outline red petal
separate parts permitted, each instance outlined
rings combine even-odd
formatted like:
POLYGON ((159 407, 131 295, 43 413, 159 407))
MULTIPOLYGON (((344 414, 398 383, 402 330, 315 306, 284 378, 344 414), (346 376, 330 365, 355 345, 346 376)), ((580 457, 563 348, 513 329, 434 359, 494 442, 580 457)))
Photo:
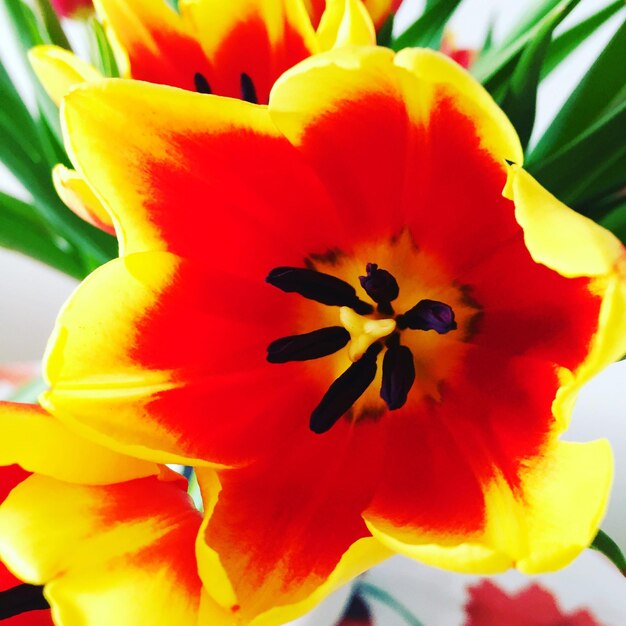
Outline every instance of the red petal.
POLYGON ((441 387, 442 401, 427 401, 421 405, 414 403, 385 417, 388 427, 387 456, 378 493, 367 515, 368 519, 378 518, 375 524, 382 529, 386 524, 391 534, 412 544, 420 533, 424 542, 429 535, 437 542, 443 537, 466 539, 478 534, 483 529, 485 509, 483 489, 493 477, 495 469, 500 471, 514 491, 518 486, 520 473, 527 460, 537 455, 549 436, 553 421, 551 406, 558 383, 554 367, 548 363, 529 359, 512 359, 484 349, 470 348, 458 370, 441 387))
POLYGON ((101 0, 99 7, 105 21, 128 57, 130 76, 135 79, 155 83, 170 85, 195 91, 194 76, 197 71, 210 78, 212 69, 199 44, 186 30, 178 13, 165 0, 134 0, 130 2, 123 0, 101 0))
MULTIPOLYGON (((381 447, 375 422, 360 424, 357 429, 344 420, 323 436, 312 435, 305 422, 281 442, 281 448, 271 461, 256 463, 244 469, 224 471, 220 477, 222 489, 205 533, 206 543, 219 554, 220 560, 233 585, 243 615, 246 619, 276 606, 291 604, 303 601, 325 583, 344 555, 355 542, 370 535, 360 515, 370 500, 381 462, 381 447)), ((382 558, 379 547, 351 571, 351 577, 382 558)))

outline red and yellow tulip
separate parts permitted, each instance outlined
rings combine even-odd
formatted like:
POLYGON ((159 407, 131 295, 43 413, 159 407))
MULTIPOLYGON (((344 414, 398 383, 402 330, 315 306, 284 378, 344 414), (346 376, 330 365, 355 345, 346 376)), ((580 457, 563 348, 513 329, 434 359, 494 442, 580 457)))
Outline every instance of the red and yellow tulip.
POLYGON ((79 16, 82 14, 89 14, 93 9, 93 4, 92 0, 51 0, 51 3, 56 13, 62 17, 74 17, 79 16))
MULTIPOLYGON (((397 11, 403 0, 362 0, 371 17, 376 28, 379 29, 391 15, 397 11)), ((329 3, 325 0, 304 0, 313 25, 317 27, 319 24, 325 9, 329 3)))
MULTIPOLYGON (((202 518, 185 492, 186 481, 166 468, 113 452, 75 434, 36 406, 0 402, 0 479, 0 556, 18 578, 6 574, 13 588, 20 584, 43 585, 57 625, 115 623, 119 626, 189 624, 197 623, 201 603, 214 604, 203 598, 202 585, 198 576, 194 546, 202 518)), ((52 624, 49 611, 32 611, 12 618, 16 626, 45 626, 52 624)), ((32 602, 24 601, 25 608, 32 608, 32 602)))
MULTIPOLYGON (((124 77, 267 104, 271 87, 282 73, 303 59, 321 51, 344 45, 369 45, 375 42, 374 26, 361 0, 328 0, 319 27, 314 28, 302 0, 236 0, 226 3, 215 0, 180 0, 178 13, 164 0, 95 0, 98 12, 106 28, 124 77)), ((41 82, 56 102, 75 84, 101 77, 97 70, 71 53, 55 46, 37 46, 30 52, 30 60, 41 82)))
MULTIPOLYGON (((530 573, 563 567, 592 541, 604 512, 612 474, 611 452, 605 440, 582 444, 561 441, 578 390, 587 380, 626 352, 626 253, 615 236, 561 204, 522 169, 522 150, 512 126, 485 91, 461 68, 435 51, 391 51, 368 47, 337 50, 310 58, 283 75, 273 87, 268 107, 133 81, 110 81, 76 88, 65 99, 62 115, 67 149, 78 172, 113 217, 122 255, 86 278, 62 311, 47 353, 45 374, 50 387, 40 400, 49 413, 96 444, 154 463, 181 462, 196 466, 207 509, 196 546, 199 575, 211 600, 240 624, 280 624, 306 609, 342 582, 394 552, 456 571, 491 573, 514 567, 530 573)), ((6 562, 43 568, 48 559, 16 530, 6 562)), ((86 537, 79 521, 64 536, 86 537)))
MULTIPOLYGON (((305 58, 320 51, 348 45, 367 45, 375 43, 375 32, 370 16, 360 0, 328 0, 319 25, 314 28, 301 0, 238 0, 226 3, 213 0, 181 0, 178 13, 164 0, 97 0, 96 4, 125 77, 206 93, 212 93, 266 104, 273 84, 283 72, 305 58)), ((95 67, 59 46, 40 45, 28 53, 32 67, 53 101, 60 104, 62 98, 73 86, 102 79, 102 75, 95 67)), ((111 218, 89 186, 73 171, 59 165, 54 171, 55 188, 66 205, 87 222, 110 233, 114 231, 111 218)))

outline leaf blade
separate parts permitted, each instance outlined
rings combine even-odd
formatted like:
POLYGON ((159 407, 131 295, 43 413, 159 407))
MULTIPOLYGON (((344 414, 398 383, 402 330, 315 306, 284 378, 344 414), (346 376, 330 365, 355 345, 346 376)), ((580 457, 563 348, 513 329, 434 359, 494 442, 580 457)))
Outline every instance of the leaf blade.
POLYGON ((546 158, 560 146, 564 145, 583 132, 599 118, 607 112, 607 108, 620 103, 614 101, 624 93, 623 65, 626 54, 626 18, 622 23, 610 41, 579 83, 529 156, 527 162, 535 162, 546 158))
POLYGON ((433 0, 433 2, 429 3, 420 17, 401 34, 391 42, 391 48, 397 51, 406 47, 426 47, 435 49, 439 49, 443 32, 445 25, 459 5, 461 0, 433 0))
POLYGON ((590 547, 592 549, 601 553, 611 561, 624 576, 626 576, 626 558, 617 544, 608 534, 601 530, 599 530, 590 547))
POLYGON ((506 93, 500 105, 515 127, 519 135, 523 146, 527 146, 534 126, 536 111, 537 90, 539 86, 541 69, 546 55, 548 51, 554 30, 569 13, 573 10, 580 0, 564 0, 552 10, 544 21, 536 36, 530 40, 523 50, 510 79, 506 93))

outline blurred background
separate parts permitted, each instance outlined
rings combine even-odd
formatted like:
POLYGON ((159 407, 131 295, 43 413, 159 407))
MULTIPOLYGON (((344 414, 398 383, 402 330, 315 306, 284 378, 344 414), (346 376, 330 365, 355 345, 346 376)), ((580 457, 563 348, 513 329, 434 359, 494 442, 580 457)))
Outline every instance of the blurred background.
MULTIPOLYGON (((41 358, 57 312, 76 285, 74 280, 27 257, 0 248, 0 363, 37 361, 41 358)), ((583 391, 574 414, 573 427, 568 434, 569 439, 583 441, 604 437, 612 442, 616 460, 615 489, 603 527, 625 550, 626 539, 626 361, 609 368, 583 391)), ((463 623, 462 607, 467 598, 467 587, 477 577, 461 577, 433 570, 398 558, 372 571, 371 579, 396 594, 429 626, 458 626, 463 623)), ((598 619, 606 626, 624 626, 626 622, 626 580, 598 554, 588 552, 561 573, 539 577, 545 584, 554 589, 564 607, 592 606, 598 619)), ((545 81, 539 91, 538 114, 534 135, 541 134, 561 106, 572 87, 597 56, 624 18, 623 11, 608 22, 545 81)), ((492 27, 496 41, 530 4, 533 0, 465 0, 452 18, 451 29, 457 46, 471 48, 481 44, 488 29, 492 27)), ((24 90, 24 97, 32 99, 20 57, 6 16, 0 12, 0 54, 13 77, 24 90)), ((557 32, 564 30, 607 3, 602 0, 582 1, 560 26, 557 32)), ((422 0, 405 0, 398 15, 397 26, 401 31, 419 14, 423 6, 422 0)), ((28 190, 22 189, 5 169, 0 169, 0 188, 28 199, 28 190)), ((513 572, 497 578, 498 583, 508 590, 520 589, 528 580, 513 572)), ((377 607, 378 623, 388 626, 404 623, 382 606, 377 607)), ((591 626, 592 622, 571 622, 566 624, 591 626)))

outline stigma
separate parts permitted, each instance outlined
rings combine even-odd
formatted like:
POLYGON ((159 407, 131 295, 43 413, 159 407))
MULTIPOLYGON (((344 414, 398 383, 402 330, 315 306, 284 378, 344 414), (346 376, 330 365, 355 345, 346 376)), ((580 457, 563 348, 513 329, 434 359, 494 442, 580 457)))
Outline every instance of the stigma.
POLYGON ((392 334, 396 328, 396 321, 393 319, 373 319, 360 315, 346 305, 340 308, 339 315, 341 323, 350 335, 350 340, 347 347, 349 359, 353 362, 358 361, 366 352, 370 346, 382 339, 392 334))

